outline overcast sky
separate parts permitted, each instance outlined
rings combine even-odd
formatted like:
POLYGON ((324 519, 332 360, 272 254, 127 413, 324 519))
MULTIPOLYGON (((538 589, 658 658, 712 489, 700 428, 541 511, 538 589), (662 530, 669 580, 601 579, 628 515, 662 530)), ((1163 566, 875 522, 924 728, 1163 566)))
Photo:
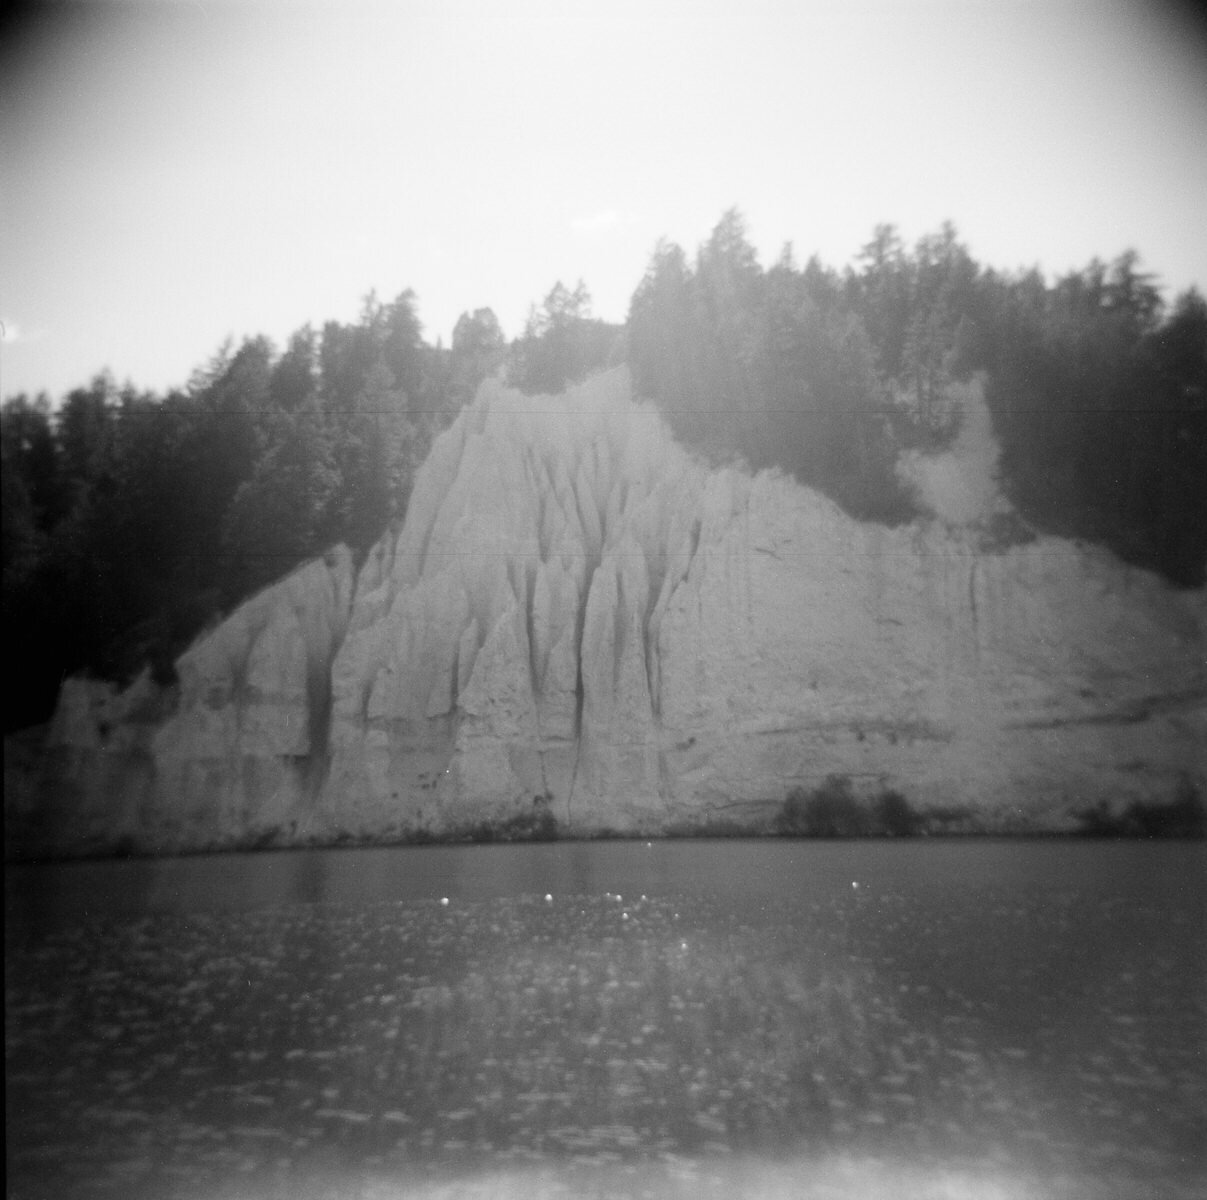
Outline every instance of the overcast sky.
POLYGON ((556 280, 587 282, 597 315, 619 321, 660 234, 693 250, 729 205, 740 207, 766 264, 786 242, 839 268, 853 259, 878 222, 894 222, 910 242, 950 217, 979 261, 1007 270, 1036 264, 1051 275, 1135 247, 1169 293, 1207 284, 1207 44, 1181 6, 1053 0, 898 0, 892 3, 789 0, 533 2, 225 0, 151 0, 71 6, 51 0, 7 20, 0 49, 0 318, 5 323, 0 390, 61 393, 108 366, 119 380, 158 390, 183 383, 227 338, 266 333, 279 345, 300 324, 353 319, 370 288, 386 300, 413 287, 427 337, 446 341, 460 312, 490 305, 511 337, 556 280))

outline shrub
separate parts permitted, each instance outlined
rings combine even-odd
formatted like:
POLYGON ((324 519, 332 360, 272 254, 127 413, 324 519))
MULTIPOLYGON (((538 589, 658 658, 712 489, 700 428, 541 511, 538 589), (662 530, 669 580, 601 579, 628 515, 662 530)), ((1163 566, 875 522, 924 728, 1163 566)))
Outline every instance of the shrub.
POLYGON ((1197 788, 1189 778, 1183 777, 1179 784, 1173 802, 1157 803, 1134 801, 1121 813, 1115 816, 1104 801, 1078 812, 1081 834, 1096 837, 1195 838, 1207 837, 1207 809, 1197 788))
POLYGON ((277 839, 277 831, 272 828, 263 828, 252 832, 247 836, 246 849, 253 851, 260 851, 272 848, 277 839))
POLYGON ((1180 782, 1173 801, 1165 805, 1133 803, 1126 814, 1140 837, 1190 837, 1201 838, 1207 835, 1207 811, 1197 788, 1189 778, 1183 777, 1180 782))
POLYGON ((776 822, 778 832, 790 835, 817 837, 853 837, 867 834, 870 830, 868 815, 853 796, 850 780, 843 776, 831 775, 810 794, 798 787, 792 790, 786 799, 776 822))
POLYGON ((451 831, 447 841, 466 841, 475 843, 552 841, 558 838, 557 818, 543 805, 530 812, 522 812, 500 821, 483 820, 451 831))
POLYGON ((1112 837, 1123 836, 1123 816, 1114 814, 1105 800, 1099 800, 1095 805, 1075 811, 1075 815, 1079 823, 1078 833, 1090 837, 1112 837))
POLYGON ((921 819, 909 804, 905 797, 895 790, 888 790, 880 794, 875 803, 873 811, 873 821, 876 832, 889 836, 913 836, 918 833, 921 825, 921 819))

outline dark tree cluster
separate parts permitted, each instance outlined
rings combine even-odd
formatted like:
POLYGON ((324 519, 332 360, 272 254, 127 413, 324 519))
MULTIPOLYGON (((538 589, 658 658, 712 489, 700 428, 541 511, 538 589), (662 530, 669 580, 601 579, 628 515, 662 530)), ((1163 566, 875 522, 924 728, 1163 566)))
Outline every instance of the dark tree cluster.
POLYGON ((894 472, 896 449, 887 389, 878 368, 875 344, 842 279, 812 259, 803 270, 797 268, 788 249, 770 270, 762 270, 738 212, 727 212, 691 263, 678 245, 661 243, 632 299, 629 315, 629 357, 637 390, 658 402, 679 437, 714 462, 738 457, 752 468, 779 467, 833 497, 855 516, 892 523, 914 516, 913 503, 894 472))
POLYGON ((911 519, 916 509, 895 468, 902 449, 941 450, 957 435, 961 415, 951 385, 980 375, 1001 448, 1000 485, 1031 528, 1104 544, 1128 562, 1156 570, 1180 586, 1198 586, 1207 576, 1207 302, 1192 288, 1168 307, 1132 252, 1047 283, 1037 270, 1007 276, 976 264, 949 224, 908 251, 891 226, 878 227, 854 266, 839 274, 813 258, 801 269, 788 248, 770 269, 761 268, 739 212, 727 212, 691 262, 679 245, 660 243, 632 299, 629 316, 629 357, 638 391, 658 402, 681 439, 714 461, 737 458, 754 468, 778 467, 830 496, 854 516, 891 524, 911 519))
POLYGON ((436 432, 471 397, 482 377, 501 368, 508 351, 497 321, 488 308, 460 318, 449 350, 424 344, 411 291, 386 304, 369 296, 356 323, 301 328, 279 354, 265 337, 225 347, 181 389, 163 397, 119 387, 104 373, 53 406, 48 398, 13 397, 3 405, 0 441, 3 459, 3 598, 6 730, 46 718, 63 676, 78 671, 124 680, 148 662, 161 680, 171 679, 173 659, 201 629, 254 591, 337 542, 363 553, 405 510, 413 474, 436 432))
POLYGON ((539 308, 532 306, 523 334, 512 347, 509 382, 527 394, 558 394, 570 385, 623 360, 623 328, 592 317, 590 296, 581 279, 572 293, 558 280, 539 308))
POLYGON ((1007 492, 1023 516, 1039 529, 1104 544, 1126 561, 1158 571, 1180 586, 1198 586, 1207 578, 1207 301, 1194 289, 1186 291, 1167 309, 1150 277, 1138 272, 1136 255, 1127 252, 1108 266, 1097 261, 1046 286, 1036 272, 1011 280, 986 271, 971 356, 987 368, 987 397, 1002 450, 1002 472, 1007 492))

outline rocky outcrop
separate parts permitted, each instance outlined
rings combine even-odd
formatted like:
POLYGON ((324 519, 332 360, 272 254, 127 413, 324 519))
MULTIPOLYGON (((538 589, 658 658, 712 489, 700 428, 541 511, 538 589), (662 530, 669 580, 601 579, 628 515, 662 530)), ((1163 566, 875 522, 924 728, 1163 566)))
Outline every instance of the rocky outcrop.
POLYGON ((329 817, 378 824, 405 812, 411 820, 438 826, 545 803, 566 827, 628 827, 663 819, 669 802, 662 774, 659 631, 674 594, 688 572, 699 539, 698 507, 707 476, 674 445, 656 414, 631 404, 623 371, 564 397, 532 399, 491 385, 438 443, 419 478, 401 538, 381 545, 362 573, 347 637, 334 665, 331 769, 323 799, 329 817))
MULTIPOLYGON (((897 530, 856 522, 823 497, 777 474, 703 468, 674 443, 656 411, 633 402, 623 369, 554 398, 524 396, 491 382, 438 440, 418 475, 403 530, 382 540, 356 572, 345 550, 308 565, 247 603, 180 659, 178 695, 163 697, 145 679, 121 697, 75 680, 65 688, 38 787, 17 787, 26 800, 8 808, 9 833, 52 827, 56 846, 81 847, 121 836, 155 849, 239 842, 386 837, 551 816, 563 831, 656 830, 719 819, 764 822, 791 789, 840 774, 865 793, 892 787, 918 803, 973 807, 982 828, 1060 828, 1080 806, 1169 797, 1184 780, 1207 785, 1207 608, 1203 593, 1180 593, 1102 552, 1052 538, 987 548, 986 519, 951 525, 951 511, 897 530)), ((911 474, 952 495, 950 464, 913 462, 911 474)))

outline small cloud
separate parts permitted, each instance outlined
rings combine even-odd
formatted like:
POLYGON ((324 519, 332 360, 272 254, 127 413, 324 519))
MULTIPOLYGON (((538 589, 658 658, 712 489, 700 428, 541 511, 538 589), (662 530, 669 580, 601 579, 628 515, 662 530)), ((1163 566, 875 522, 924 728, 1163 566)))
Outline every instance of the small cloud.
POLYGON ((622 214, 614 209, 607 209, 592 214, 582 215, 571 220, 571 228, 578 233, 591 234, 600 232, 622 223, 622 214))
POLYGON ((6 344, 12 345, 18 343, 26 344, 38 341, 46 337, 49 331, 45 329, 36 329, 28 330, 17 322, 4 318, 0 318, 0 338, 6 344))

